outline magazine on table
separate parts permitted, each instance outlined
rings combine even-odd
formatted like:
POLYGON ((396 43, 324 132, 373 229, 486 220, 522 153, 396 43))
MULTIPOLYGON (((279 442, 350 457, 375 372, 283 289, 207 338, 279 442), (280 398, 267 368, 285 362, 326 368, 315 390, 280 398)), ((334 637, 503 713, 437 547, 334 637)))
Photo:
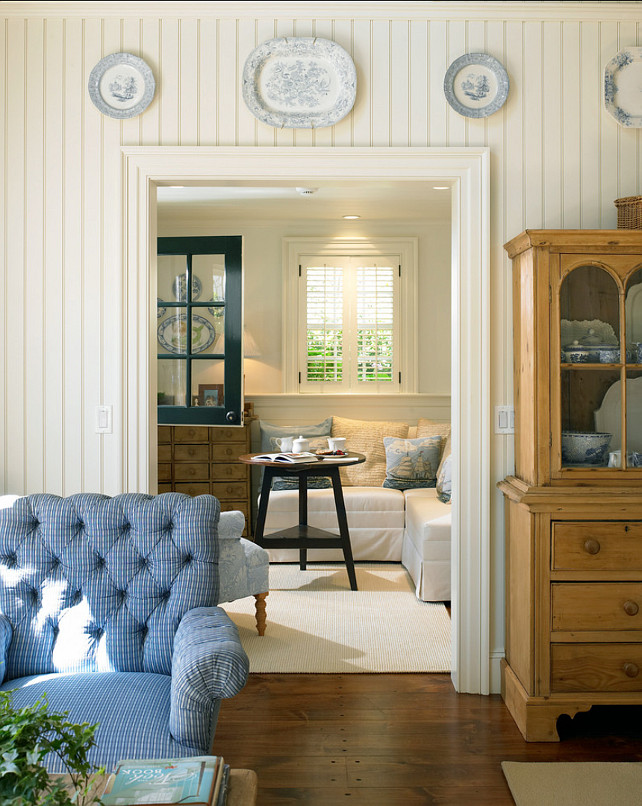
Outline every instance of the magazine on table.
POLYGON ((180 758, 126 760, 119 762, 115 772, 110 777, 100 802, 105 806, 163 806, 169 804, 185 804, 191 806, 212 806, 218 803, 225 765, 221 756, 195 756, 180 758))
POLYGON ((280 453, 268 453, 259 455, 252 457, 252 461, 265 461, 289 463, 308 462, 317 461, 318 458, 314 453, 308 452, 293 453, 282 452, 280 453))

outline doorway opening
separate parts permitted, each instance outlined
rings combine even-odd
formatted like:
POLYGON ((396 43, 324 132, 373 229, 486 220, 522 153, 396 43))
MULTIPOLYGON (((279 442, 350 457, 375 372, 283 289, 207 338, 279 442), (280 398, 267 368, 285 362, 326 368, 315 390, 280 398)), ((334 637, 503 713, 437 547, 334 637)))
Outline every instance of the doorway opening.
POLYGON ((444 149, 312 148, 186 148, 146 147, 123 149, 127 182, 127 197, 124 253, 128 268, 128 319, 130 332, 140 334, 125 344, 126 388, 131 428, 126 430, 124 450, 127 461, 129 489, 151 490, 156 488, 154 329, 151 314, 155 307, 154 287, 157 199, 157 186, 165 184, 219 185, 266 181, 294 181, 303 185, 324 179, 359 180, 366 189, 369 182, 384 180, 409 183, 436 181, 451 186, 452 240, 452 366, 453 488, 458 491, 453 507, 452 568, 453 682, 458 691, 488 693, 490 676, 489 637, 489 521, 488 312, 489 257, 488 252, 488 150, 481 148, 444 149))

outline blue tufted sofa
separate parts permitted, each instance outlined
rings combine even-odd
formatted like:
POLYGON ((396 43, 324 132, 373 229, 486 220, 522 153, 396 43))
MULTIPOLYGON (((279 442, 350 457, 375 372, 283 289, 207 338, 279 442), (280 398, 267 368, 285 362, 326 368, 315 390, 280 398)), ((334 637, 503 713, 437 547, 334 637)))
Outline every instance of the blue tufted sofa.
MULTIPOLYGON (((236 628, 221 608, 211 605, 219 600, 219 542, 216 537, 221 506, 215 497, 169 493, 157 496, 127 494, 111 497, 85 493, 64 498, 40 493, 17 499, 10 508, 0 509, 0 679, 2 690, 12 690, 15 708, 31 704, 45 692, 52 710, 69 711, 72 721, 100 722, 91 761, 110 768, 121 758, 169 757, 210 753, 221 699, 236 695, 246 683, 249 661, 239 642, 236 628)), ((50 772, 62 771, 57 759, 50 759, 50 772)))

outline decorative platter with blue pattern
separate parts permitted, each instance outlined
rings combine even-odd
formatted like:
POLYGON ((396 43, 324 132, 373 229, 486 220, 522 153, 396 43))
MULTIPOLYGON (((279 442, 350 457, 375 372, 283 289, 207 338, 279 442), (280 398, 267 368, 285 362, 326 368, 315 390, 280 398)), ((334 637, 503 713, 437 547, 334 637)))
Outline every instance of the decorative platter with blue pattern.
POLYGON ((155 80, 150 68, 141 58, 129 53, 121 52, 111 54, 100 60, 91 71, 88 84, 88 89, 92 102, 102 113, 113 118, 124 119, 135 117, 145 110, 153 99, 155 91, 155 80))
POLYGON ((642 47, 629 47, 618 52, 606 65, 604 75, 604 96, 606 109, 615 119, 623 127, 642 128, 642 47))
POLYGON ((350 55, 337 43, 320 37, 283 37, 267 40, 251 52, 245 63, 243 74, 243 98, 251 113, 264 123, 279 128, 316 128, 334 125, 348 114, 354 105, 356 94, 356 70, 350 55))
MULTIPOLYGON (((169 352, 176 354, 186 354, 187 338, 187 316, 184 312, 167 318, 160 323, 157 330, 159 344, 169 352)), ((196 354, 204 351, 212 345, 216 337, 216 330, 210 321, 199 315, 192 314, 192 354, 196 354)))
POLYGON ((469 53, 458 58, 449 66, 444 79, 444 92, 449 105, 461 115, 472 118, 481 118, 489 116, 500 109, 507 99, 509 88, 509 78, 505 69, 497 59, 485 53, 469 53))

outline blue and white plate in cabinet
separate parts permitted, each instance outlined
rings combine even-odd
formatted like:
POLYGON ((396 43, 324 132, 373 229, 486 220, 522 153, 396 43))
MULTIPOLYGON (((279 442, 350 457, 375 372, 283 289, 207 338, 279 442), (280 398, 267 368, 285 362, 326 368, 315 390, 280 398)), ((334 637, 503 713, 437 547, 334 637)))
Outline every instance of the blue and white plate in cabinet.
POLYGON ((506 71, 499 61, 490 55, 481 53, 469 53, 456 59, 447 70, 444 80, 444 91, 447 101, 455 111, 464 116, 474 118, 481 118, 489 116, 501 108, 505 102, 509 91, 509 79, 506 71))
POLYGON ((619 124, 625 127, 638 128, 642 127, 642 47, 630 47, 620 51, 606 64, 604 75, 604 94, 606 110, 612 115, 619 124))
POLYGON ((268 40, 257 47, 246 60, 243 73, 243 98, 250 112, 263 123, 279 128, 316 128, 334 125, 347 115, 354 105, 356 94, 356 70, 350 55, 336 42, 318 37, 283 37, 268 40))
POLYGON ((102 113, 113 118, 124 119, 135 117, 145 110, 152 100, 155 92, 155 80, 150 67, 140 58, 132 54, 123 52, 111 54, 100 60, 92 70, 89 77, 88 88, 91 100, 102 113))
MULTIPOLYGON (((169 352, 175 354, 185 354, 187 346, 187 315, 183 313, 169 317, 160 323, 157 330, 159 344, 169 352)), ((197 354, 209 348, 213 343, 216 337, 216 330, 212 323, 203 317, 192 313, 192 354, 197 354)))

